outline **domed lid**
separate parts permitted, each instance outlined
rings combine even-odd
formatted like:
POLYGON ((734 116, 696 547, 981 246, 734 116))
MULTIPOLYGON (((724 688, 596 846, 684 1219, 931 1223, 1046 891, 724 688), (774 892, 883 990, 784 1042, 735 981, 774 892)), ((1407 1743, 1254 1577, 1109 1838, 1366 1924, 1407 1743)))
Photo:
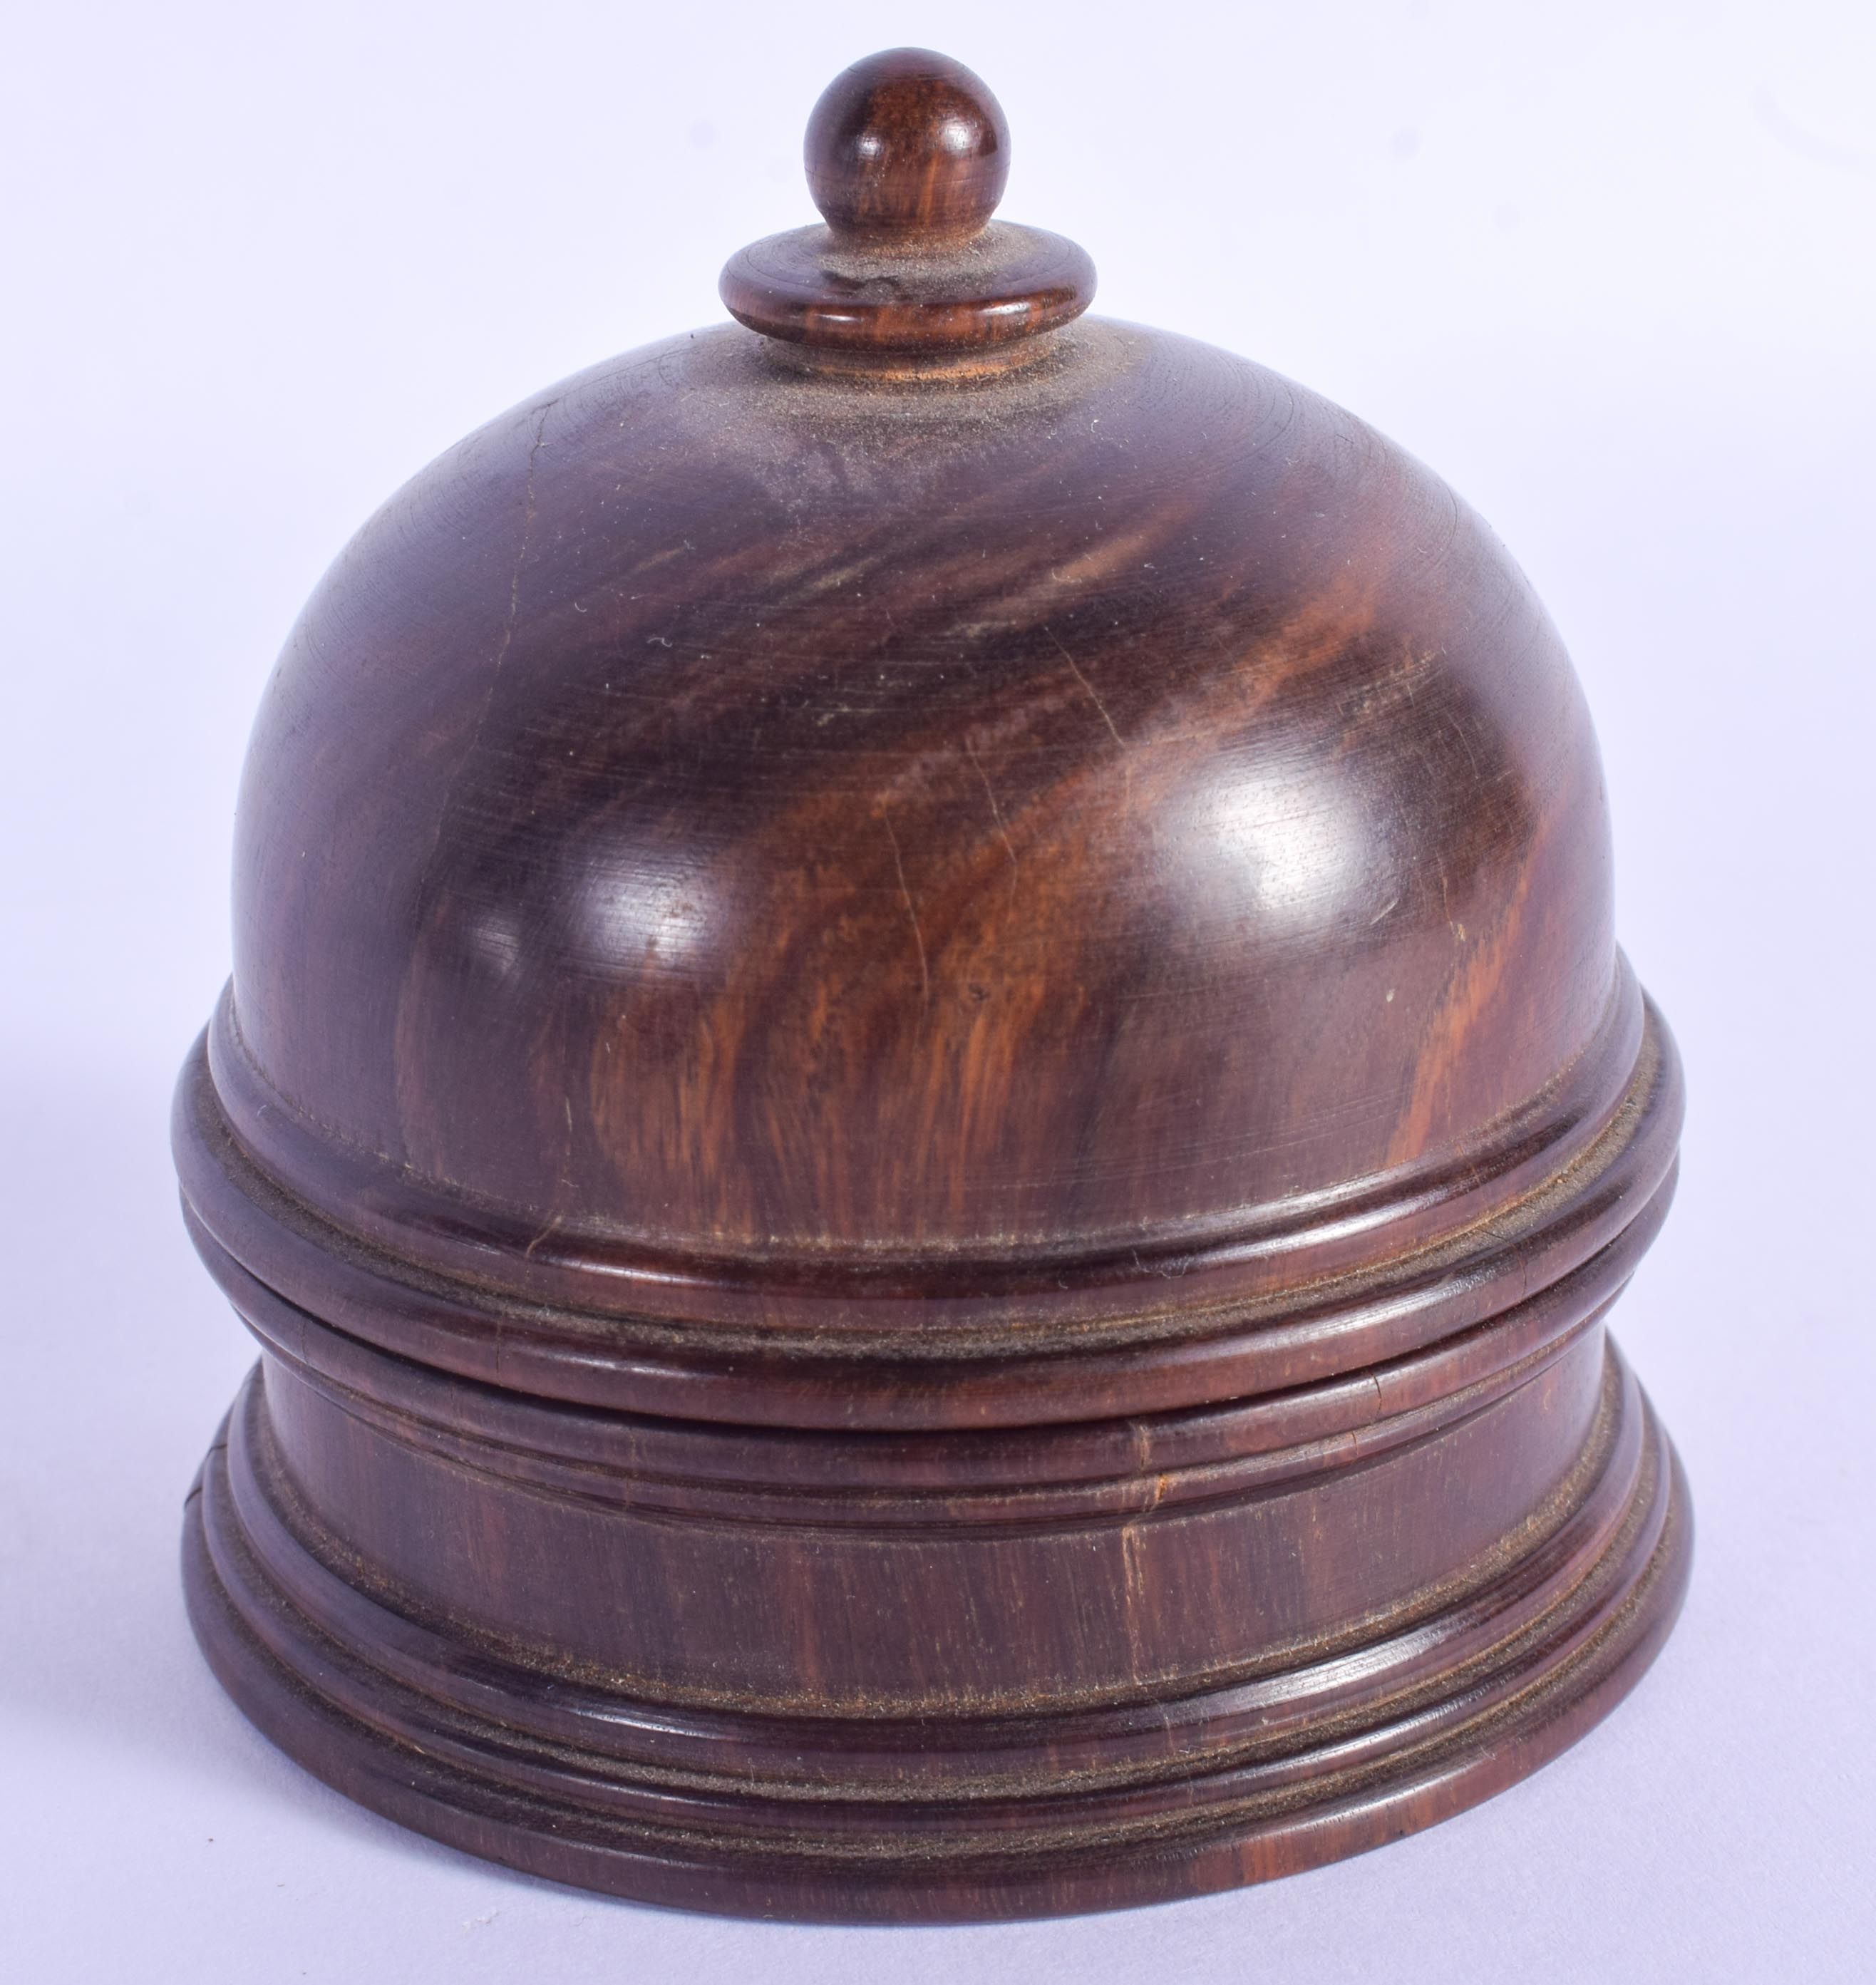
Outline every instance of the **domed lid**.
POLYGON ((1612 942, 1607 828, 1593 737, 1565 653, 1525 580, 1483 524, 1429 472, 1350 415, 1252 363, 1182 338, 1085 317, 1094 271, 1071 244, 990 220, 1007 168, 1005 120, 980 82, 943 57, 901 50, 848 71, 813 112, 807 163, 825 223, 743 250, 722 280, 736 319, 600 364, 492 422, 400 491, 341 556, 293 632, 260 714, 240 806, 234 981, 183 1103, 186 1191, 220 1243, 277 1290, 362 1334, 511 1385, 669 1411, 876 1426, 1051 1418, 1175 1405, 1297 1384, 1446 1335, 1603 1247, 1671 1161, 1673 1072, 1612 942))

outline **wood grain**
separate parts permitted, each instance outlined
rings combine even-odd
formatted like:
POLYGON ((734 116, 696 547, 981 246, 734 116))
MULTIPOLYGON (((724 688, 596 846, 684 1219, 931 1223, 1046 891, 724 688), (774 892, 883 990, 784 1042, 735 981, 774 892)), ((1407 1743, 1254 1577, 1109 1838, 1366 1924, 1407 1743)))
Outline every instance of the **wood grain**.
POLYGON ((492 422, 398 492, 338 559, 292 633, 257 722, 237 821, 234 982, 183 1071, 174 1138, 190 1231, 263 1352, 190 1506, 185 1569, 195 1624, 216 1670, 260 1725, 321 1776, 412 1825, 534 1872, 665 1903, 835 1920, 933 1920, 1115 1906, 1259 1879, 1377 1843, 1510 1783, 1602 1715, 1659 1645, 1686 1580, 1691 1524, 1673 1454, 1604 1327, 1672 1196, 1683 1098, 1673 1041, 1615 945, 1609 826, 1592 727, 1556 633, 1503 547, 1442 482, 1350 415, 1259 366, 1181 338, 1083 317, 1094 277, 1081 251, 993 220, 1009 134, 983 84, 943 58, 898 50, 837 80, 810 126, 810 174, 829 224, 745 251, 725 277, 739 319, 600 364, 492 422))

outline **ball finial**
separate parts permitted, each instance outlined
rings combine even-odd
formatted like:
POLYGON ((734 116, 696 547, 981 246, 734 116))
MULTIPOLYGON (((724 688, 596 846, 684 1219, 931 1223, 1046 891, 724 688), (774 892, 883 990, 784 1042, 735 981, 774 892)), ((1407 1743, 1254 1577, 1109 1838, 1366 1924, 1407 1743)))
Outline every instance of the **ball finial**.
POLYGON ((963 65, 931 51, 903 48, 870 55, 843 71, 822 95, 809 120, 804 152, 810 191, 826 223, 839 235, 956 240, 974 234, 989 220, 1003 193, 1008 170, 1008 129, 1000 105, 983 81, 963 65))

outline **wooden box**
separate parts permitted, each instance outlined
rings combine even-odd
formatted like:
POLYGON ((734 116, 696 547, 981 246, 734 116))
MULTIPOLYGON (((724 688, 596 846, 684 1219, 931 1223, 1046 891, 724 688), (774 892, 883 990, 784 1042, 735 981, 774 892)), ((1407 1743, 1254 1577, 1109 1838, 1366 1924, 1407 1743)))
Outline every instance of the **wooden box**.
POLYGON ((175 1140, 190 1230, 263 1351, 189 1505, 185 1576, 203 1647, 247 1713, 308 1768, 378 1810, 482 1856, 624 1896, 759 1914, 905 1920, 1080 1911, 1253 1881, 1385 1841, 1504 1787, 1582 1733, 1629 1688, 1669 1630, 1687 1576, 1689 1511, 1673 1452, 1603 1325, 1670 1197, 1682 1103, 1673 1043, 1614 945, 1609 825, 1590 720, 1558 637, 1505 552, 1444 484, 1353 417, 1253 364, 1183 338, 1086 316, 1094 270, 1072 244, 990 220, 1008 161, 1002 113, 969 71, 904 50, 849 70, 814 111, 807 162, 826 223, 745 250, 724 274, 730 323, 599 364, 482 428, 397 494, 341 556, 292 634, 261 713, 239 811, 234 981, 182 1076, 175 1140))

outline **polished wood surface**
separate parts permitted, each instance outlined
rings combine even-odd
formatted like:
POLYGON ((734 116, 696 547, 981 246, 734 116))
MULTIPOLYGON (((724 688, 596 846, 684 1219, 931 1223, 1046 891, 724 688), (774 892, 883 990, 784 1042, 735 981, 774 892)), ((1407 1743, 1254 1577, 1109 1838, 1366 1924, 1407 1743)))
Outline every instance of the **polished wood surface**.
POLYGON ((980 79, 962 65, 933 52, 906 49, 882 52, 852 65, 828 87, 809 116, 804 147, 808 183, 815 205, 835 233, 849 237, 969 237, 982 230, 1000 200, 1009 170, 1009 130, 1000 107, 980 79))
POLYGON ((1006 304, 1056 239, 992 222, 1009 136, 990 92, 944 58, 897 50, 837 79, 810 122, 809 175, 829 225, 744 251, 724 277, 739 319, 599 365, 494 421, 406 485, 346 549, 295 627, 261 712, 240 804, 234 979, 178 1088, 176 1147, 190 1232, 264 1352, 192 1503, 185 1560, 197 1631, 229 1688, 296 1757, 370 1804, 478 1852, 627 1895, 758 1913, 908 1921, 1101 1907, 1254 1879, 1373 1844, 1497 1789, 1572 1739, 1632 1682, 1670 1624, 1687 1572, 1689 1519, 1673 1455, 1603 1326, 1671 1197, 1682 1101, 1673 1043, 1614 945, 1609 830, 1592 732, 1566 656, 1521 574, 1445 485, 1349 414, 1249 362, 1173 336, 1083 317, 1094 274, 1078 249, 1064 303, 1006 304))

